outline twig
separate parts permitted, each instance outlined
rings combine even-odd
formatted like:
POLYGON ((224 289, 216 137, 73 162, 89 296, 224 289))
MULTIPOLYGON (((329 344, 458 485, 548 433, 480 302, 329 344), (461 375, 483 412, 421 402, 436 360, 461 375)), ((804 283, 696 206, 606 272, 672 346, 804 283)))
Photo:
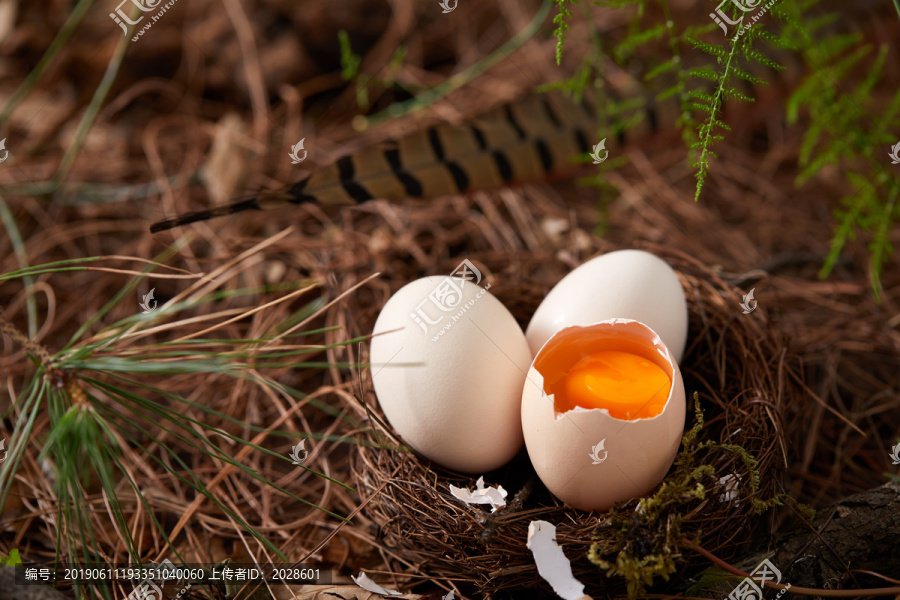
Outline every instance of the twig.
MULTIPOLYGON (((860 597, 887 596, 900 594, 900 586, 884 588, 873 588, 853 590, 831 590, 803 587, 791 585, 789 589, 793 593, 808 596, 818 596, 838 598, 849 597, 860 597)), ((682 538, 682 542, 685 546, 693 549, 719 567, 732 574, 746 578, 751 576, 744 572, 712 554, 700 545, 695 545, 686 538, 682 538)), ((771 589, 780 590, 786 589, 787 585, 763 580, 763 585, 771 589)))

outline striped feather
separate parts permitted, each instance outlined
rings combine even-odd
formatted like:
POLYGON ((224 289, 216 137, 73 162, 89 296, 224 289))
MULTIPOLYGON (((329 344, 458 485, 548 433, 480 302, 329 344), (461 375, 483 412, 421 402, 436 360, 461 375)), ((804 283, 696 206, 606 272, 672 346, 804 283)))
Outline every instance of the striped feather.
MULTIPOLYGON (((597 125, 590 111, 558 92, 530 97, 493 110, 470 121, 457 125, 442 124, 412 134, 389 144, 364 150, 352 156, 345 156, 290 187, 207 210, 184 214, 153 224, 150 229, 153 233, 192 223, 249 210, 263 210, 294 204, 313 202, 325 205, 353 205, 377 198, 396 201, 411 197, 423 198, 462 193, 571 174, 577 169, 576 155, 590 152, 597 125)), ((675 97, 657 103, 642 85, 625 73, 614 71, 609 74, 613 80, 606 90, 614 102, 634 101, 629 112, 603 125, 602 129, 622 145, 628 139, 642 139, 678 122, 681 108, 675 97)), ((795 77, 804 70, 796 53, 786 52, 776 57, 795 77)), ((749 69, 764 81, 772 76, 771 70, 754 61, 749 69)), ((791 81, 783 72, 780 77, 783 82, 791 81)))
POLYGON ((366 149, 354 155, 342 157, 291 187, 207 210, 185 214, 152 224, 150 230, 154 233, 195 222, 233 214, 247 210, 264 210, 292 204, 311 202, 327 205, 353 205, 377 198, 395 201, 411 197, 423 198, 481 190, 571 173, 577 167, 576 156, 590 151, 595 121, 584 108, 561 95, 549 94, 533 97, 501 107, 460 125, 441 124, 409 135, 387 145, 366 149))

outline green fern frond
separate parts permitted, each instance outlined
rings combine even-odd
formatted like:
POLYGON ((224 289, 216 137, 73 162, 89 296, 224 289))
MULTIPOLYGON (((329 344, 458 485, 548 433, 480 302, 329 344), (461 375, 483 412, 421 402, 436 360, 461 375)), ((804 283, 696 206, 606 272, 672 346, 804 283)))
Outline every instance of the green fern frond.
POLYGON ((885 123, 891 123, 895 121, 900 113, 900 92, 892 98, 885 110, 882 114, 882 118, 885 123))
MULTIPOLYGON (((849 210, 836 210, 834 215, 837 221, 837 225, 833 235, 831 248, 819 272, 819 277, 823 278, 830 274, 847 242, 855 238, 855 230, 860 224, 860 215, 862 208, 861 204, 854 202, 854 196, 843 198, 842 202, 849 210)), ((864 186, 869 184, 866 181, 852 173, 849 178, 857 183, 861 182, 864 186)))
POLYGON ((880 300, 881 294, 881 280, 884 264, 894 251, 893 247, 889 240, 889 231, 893 220, 893 215, 898 193, 898 188, 894 187, 890 194, 889 200, 885 203, 875 219, 873 224, 874 230, 872 239, 868 246, 870 254, 870 281, 875 298, 880 300))
POLYGON ((661 102, 681 93, 681 86, 676 84, 668 88, 657 94, 655 98, 657 102, 661 102))
POLYGON ((814 47, 810 49, 810 53, 819 64, 824 64, 847 52, 851 48, 859 44, 862 37, 858 34, 851 34, 838 35, 829 40, 829 43, 820 47, 814 47))
POLYGON ((813 42, 802 50, 806 60, 816 67, 792 94, 787 103, 787 119, 792 123, 799 121, 801 112, 808 112, 810 123, 800 148, 799 161, 802 168, 797 178, 797 185, 802 185, 828 167, 838 167, 855 192, 841 200, 842 209, 834 212, 836 221, 828 254, 819 272, 821 279, 830 274, 847 243, 860 232, 868 234, 869 280, 876 301, 881 299, 881 277, 885 263, 894 251, 887 234, 896 221, 898 185, 886 168, 887 152, 895 141, 889 132, 900 127, 900 91, 895 91, 889 98, 883 112, 872 103, 875 90, 882 81, 888 48, 883 45, 870 61, 861 78, 858 74, 866 58, 872 54, 873 47, 869 44, 859 46, 859 35, 835 35, 828 38, 828 43, 813 42), (855 82, 852 87, 840 83, 852 78, 855 82), (881 113, 877 121, 871 117, 876 110, 881 113))
MULTIPOLYGON (((754 85, 768 85, 768 82, 761 78, 737 66, 733 66, 732 70, 735 76, 754 85)), ((782 67, 779 64, 778 67, 782 67)))
POLYGON ((736 36, 725 46, 713 45, 694 38, 689 38, 695 48, 715 58, 718 68, 711 66, 691 70, 690 74, 693 78, 714 81, 714 90, 710 93, 705 91, 699 92, 694 91, 689 94, 701 102, 694 102, 692 107, 706 115, 705 122, 698 127, 699 140, 693 147, 698 153, 692 165, 697 169, 695 175, 697 182, 695 193, 695 202, 699 199, 710 165, 709 160, 716 157, 711 148, 713 144, 722 140, 722 136, 715 133, 718 129, 729 130, 728 126, 718 118, 725 99, 747 102, 754 102, 753 98, 735 87, 732 82, 736 80, 743 80, 757 86, 767 83, 763 78, 750 72, 738 63, 738 54, 749 62, 754 62, 779 71, 784 68, 753 45, 759 42, 766 42, 777 47, 791 45, 790 41, 773 43, 776 37, 766 31, 761 23, 753 26, 742 30, 741 37, 736 36))
POLYGON ((614 50, 614 55, 617 62, 622 63, 629 56, 633 54, 635 50, 652 42, 661 39, 666 32, 666 27, 664 23, 660 23, 644 31, 638 31, 630 33, 626 38, 617 44, 614 50))
POLYGON ((716 98, 712 95, 702 90, 689 90, 688 95, 693 98, 700 100, 705 104, 711 106, 716 102, 716 98))
POLYGON ((698 50, 715 57, 720 58, 727 56, 729 52, 724 48, 717 45, 712 45, 692 37, 688 39, 694 46, 698 50))
POLYGON ((361 58, 353 52, 348 33, 342 29, 338 32, 338 36, 340 51, 341 75, 345 81, 349 81, 357 77, 359 67, 361 63, 361 58))
POLYGON ((868 69, 866 76, 853 92, 852 95, 855 101, 862 103, 871 97, 872 90, 879 81, 888 51, 887 46, 882 46, 875 60, 868 69))
POLYGON ((644 81, 651 81, 663 74, 671 72, 678 67, 678 62, 674 58, 669 60, 668 60, 661 63, 652 68, 644 77, 644 81))
POLYGON ((596 0, 594 4, 605 7, 614 8, 637 7, 639 11, 643 11, 646 3, 645 0, 596 0))
MULTIPOLYGON (((796 45, 791 42, 787 37, 779 35, 775 35, 763 28, 756 28, 756 38, 765 41, 774 48, 793 50, 797 50, 796 45)), ((775 62, 773 67, 779 70, 783 70, 783 66, 775 62)))
POLYGON ((796 179, 797 185, 802 185, 811 178, 815 176, 821 169, 829 164, 834 164, 840 160, 839 146, 834 145, 827 149, 822 149, 813 160, 811 158, 818 145, 818 140, 822 138, 823 128, 814 125, 808 132, 808 138, 803 142, 799 156, 799 161, 804 167, 798 175, 796 179))
POLYGON ((553 17, 553 22, 556 26, 554 33, 557 41, 556 46, 556 63, 560 66, 563 49, 569 27, 566 19, 572 16, 565 3, 575 1, 573 0, 554 0, 559 12, 553 17))
MULTIPOLYGON (((808 32, 814 35, 821 30, 839 21, 840 17, 839 13, 828 13, 818 16, 812 16, 805 21, 801 27, 798 23, 796 29, 800 32, 808 32)), ((837 35, 829 39, 829 46, 839 41, 841 38, 846 36, 837 35)))
POLYGON ((710 67, 703 67, 701 68, 693 68, 688 71, 688 75, 695 78, 701 78, 706 79, 710 81, 717 81, 719 75, 710 67))
POLYGON ((761 52, 754 48, 745 46, 743 49, 743 54, 748 60, 752 60, 778 71, 783 70, 784 67, 761 52))
POLYGON ((723 93, 726 98, 730 98, 752 103, 755 102, 755 99, 741 92, 734 88, 730 88, 723 91, 723 93))
POLYGON ((592 69, 589 61, 583 61, 572 77, 559 81, 543 84, 537 87, 536 91, 539 93, 545 93, 549 91, 563 91, 573 96, 576 102, 580 102, 585 89, 587 89, 591 83, 592 69))
MULTIPOLYGON (((640 79, 654 87, 645 94, 658 102, 679 102, 678 126, 681 130, 697 182, 694 199, 698 201, 716 153, 713 147, 722 141, 729 128, 722 116, 725 102, 754 102, 752 89, 768 84, 769 77, 760 72, 770 68, 773 75, 784 69, 770 49, 793 51, 807 63, 809 73, 786 101, 787 123, 798 123, 804 116, 806 131, 800 144, 798 186, 828 167, 837 165, 846 182, 857 191, 842 201, 842 210, 836 211, 833 244, 820 276, 828 276, 846 242, 859 232, 867 232, 872 285, 877 297, 883 265, 891 254, 890 227, 900 218, 896 200, 899 185, 885 171, 886 150, 897 141, 888 132, 900 130, 900 91, 883 98, 884 74, 888 50, 882 47, 877 56, 872 56, 872 47, 860 44, 861 35, 836 31, 841 14, 821 9, 821 0, 793 0, 768 7, 768 18, 750 23, 736 7, 730 16, 739 22, 738 29, 730 29, 733 37, 717 43, 710 34, 721 31, 712 21, 676 31, 670 10, 671 0, 599 0, 592 4, 613 8, 633 8, 628 18, 628 34, 608 51, 604 51, 593 26, 594 56, 586 57, 577 77, 557 86, 577 92, 593 85, 599 99, 597 107, 601 130, 609 119, 618 133, 642 120, 642 110, 628 103, 611 102, 604 93, 604 62, 611 56, 621 65, 633 59, 648 66, 640 79), (707 56, 706 64, 689 66, 680 60, 682 46, 707 56), (850 171, 864 172, 869 184, 861 187, 850 171), (661 61, 652 59, 664 42, 670 47, 661 61), (661 12, 663 16, 649 23, 644 16, 661 12), (655 2, 660 11, 644 11, 655 2), (781 27, 768 27, 775 20, 781 27), (877 108, 872 98, 879 97, 877 108)), ((567 29, 568 4, 577 0, 552 0, 559 8, 556 20, 559 51, 567 29)))

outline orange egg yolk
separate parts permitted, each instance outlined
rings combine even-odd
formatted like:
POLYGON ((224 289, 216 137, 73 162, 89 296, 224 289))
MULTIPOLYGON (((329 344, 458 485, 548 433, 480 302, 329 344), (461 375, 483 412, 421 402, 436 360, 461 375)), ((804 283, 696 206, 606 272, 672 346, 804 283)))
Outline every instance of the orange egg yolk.
POLYGON ((584 357, 573 365, 555 387, 558 407, 568 411, 577 406, 589 409, 608 409, 611 417, 628 420, 653 417, 660 414, 665 406, 671 386, 671 380, 664 370, 653 362, 641 356, 623 351, 608 350, 594 353, 584 357), (564 397, 560 398, 560 391, 564 397))

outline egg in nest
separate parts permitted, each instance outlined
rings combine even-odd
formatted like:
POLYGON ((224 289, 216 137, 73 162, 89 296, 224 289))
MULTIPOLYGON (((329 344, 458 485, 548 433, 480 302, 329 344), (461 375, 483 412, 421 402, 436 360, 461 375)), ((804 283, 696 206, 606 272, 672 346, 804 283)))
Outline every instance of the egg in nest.
POLYGON ((661 258, 641 250, 627 249, 607 253, 587 261, 570 272, 554 286, 537 308, 526 330, 526 337, 534 356, 552 335, 564 328, 573 325, 585 326, 612 318, 631 319, 644 323, 658 333, 676 361, 680 361, 685 347, 688 328, 688 311, 684 291, 676 272, 661 258))
POLYGON ((388 421, 403 440, 426 457, 448 468, 468 473, 483 473, 503 466, 520 450, 523 442, 520 408, 523 387, 532 356, 522 330, 509 311, 485 288, 463 278, 431 276, 411 282, 392 295, 379 315, 374 328, 370 349, 371 372, 376 395, 388 421))
POLYGON ((686 406, 684 385, 677 363, 659 335, 647 325, 631 319, 611 319, 586 326, 570 326, 554 334, 540 349, 529 370, 522 397, 522 427, 529 456, 537 474, 550 492, 571 507, 584 510, 608 510, 615 502, 645 495, 661 482, 673 462, 683 434, 686 406))

